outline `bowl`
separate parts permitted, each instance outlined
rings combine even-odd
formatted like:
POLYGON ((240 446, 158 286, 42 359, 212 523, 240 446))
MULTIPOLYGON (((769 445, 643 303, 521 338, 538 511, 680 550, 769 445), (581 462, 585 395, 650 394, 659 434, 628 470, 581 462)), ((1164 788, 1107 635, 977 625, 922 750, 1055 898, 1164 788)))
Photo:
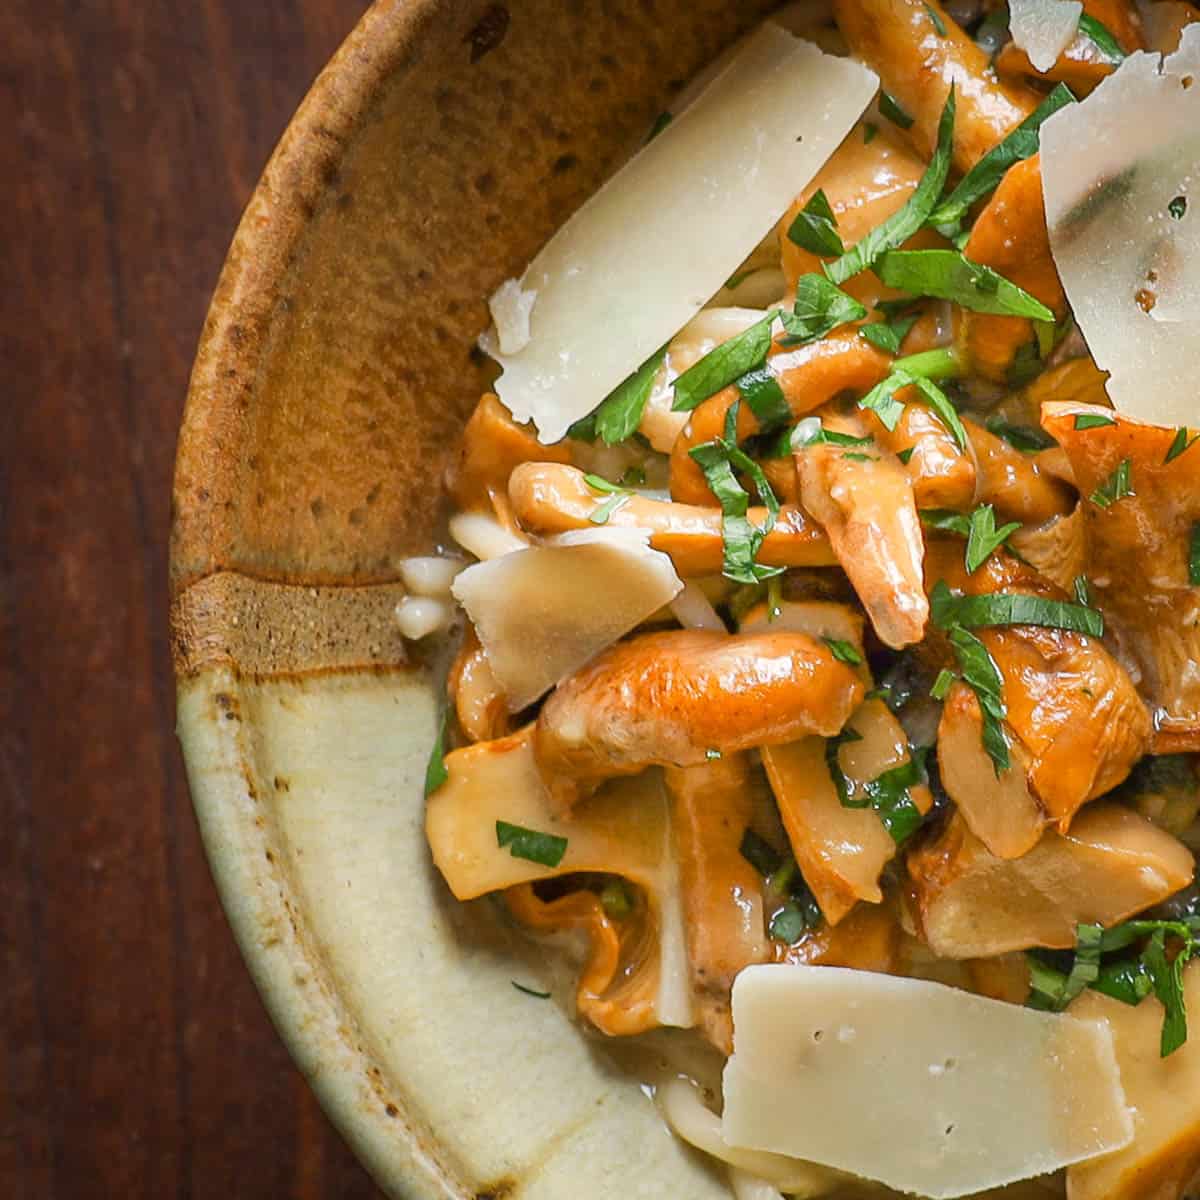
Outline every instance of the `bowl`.
POLYGON ((540 975, 536 951, 509 933, 488 904, 456 905, 432 868, 423 835, 423 774, 437 719, 436 666, 403 642, 394 619, 401 559, 436 546, 445 511, 443 480, 460 428, 486 382, 476 340, 487 321, 486 296, 526 261, 611 170, 682 83, 773 4, 718 0, 378 0, 312 87, 263 174, 231 246, 197 352, 178 450, 171 555, 173 645, 178 684, 178 723, 195 807, 220 894, 243 953, 277 1027, 329 1113, 382 1186, 397 1197, 550 1200, 650 1196, 727 1197, 724 1185, 667 1133, 640 1087, 558 1007, 513 988, 540 975))

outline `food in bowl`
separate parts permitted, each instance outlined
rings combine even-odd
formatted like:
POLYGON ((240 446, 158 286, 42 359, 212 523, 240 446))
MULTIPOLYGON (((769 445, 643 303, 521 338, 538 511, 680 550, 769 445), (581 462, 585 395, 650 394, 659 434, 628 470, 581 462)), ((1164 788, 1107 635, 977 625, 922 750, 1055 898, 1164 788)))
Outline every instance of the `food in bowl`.
POLYGON ((1011 37, 990 7, 901 0, 836 0, 832 10, 791 9, 741 41, 649 131, 646 144, 491 302, 495 323, 482 342, 503 369, 465 428, 448 530, 475 562, 412 561, 400 618, 409 637, 442 634, 457 602, 466 621, 448 678, 446 722, 429 764, 426 831, 435 864, 459 901, 491 896, 547 947, 547 980, 513 982, 537 1004, 565 992, 583 1027, 627 1048, 675 1132, 722 1166, 737 1196, 1064 1194, 1078 1200, 1181 1199, 1200 1168, 1200 1048, 1187 1035, 1187 1004, 1200 990, 1200 907, 1194 892, 1200 738, 1200 499, 1189 418, 1200 349, 1185 320, 1200 283, 1200 27, 1185 4, 1013 7, 1011 37))

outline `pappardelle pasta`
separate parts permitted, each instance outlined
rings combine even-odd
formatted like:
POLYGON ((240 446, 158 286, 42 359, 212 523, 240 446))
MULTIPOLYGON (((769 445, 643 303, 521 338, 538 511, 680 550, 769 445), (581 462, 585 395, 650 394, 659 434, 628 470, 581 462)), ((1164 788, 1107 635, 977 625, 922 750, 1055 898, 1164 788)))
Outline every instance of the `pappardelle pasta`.
POLYGON ((461 571, 423 559, 404 619, 413 637, 446 627, 450 590, 467 618, 448 682, 447 718, 429 766, 426 831, 434 860, 457 900, 491 895, 572 970, 572 1004, 586 1028, 642 1045, 661 1111, 676 1134, 720 1164, 736 1197, 918 1195, 1183 1200, 1200 1170, 1200 1044, 1188 1038, 1188 1002, 1200 996, 1200 901, 1192 881, 1200 838, 1200 454, 1175 389, 1123 405, 1125 339, 1155 338, 1167 373, 1200 363, 1193 333, 1170 315, 1200 277, 1200 115, 1188 79, 1200 59, 1200 12, 1181 0, 1012 0, 1011 14, 995 0, 836 0, 791 8, 737 46, 525 272, 497 292, 486 346, 505 369, 464 429, 449 531, 475 562, 461 571), (1093 305, 1096 231, 1141 227, 1136 285, 1093 305), (1168 112, 1155 144, 1113 146, 1097 135, 1111 106, 1168 112), (623 249, 640 204, 652 252, 632 267, 623 249), (715 145, 751 155, 727 173, 694 164, 715 145), (1096 175, 1063 166, 1069 144, 1085 147, 1096 175), (645 294, 614 315, 614 289, 645 294), (787 94, 789 123, 762 101, 787 94))

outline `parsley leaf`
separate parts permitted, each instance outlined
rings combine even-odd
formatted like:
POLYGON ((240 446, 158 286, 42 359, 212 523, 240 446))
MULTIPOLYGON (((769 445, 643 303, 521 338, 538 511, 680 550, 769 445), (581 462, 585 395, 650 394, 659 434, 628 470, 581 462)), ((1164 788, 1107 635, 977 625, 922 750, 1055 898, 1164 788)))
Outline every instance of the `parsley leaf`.
POLYGON ((910 129, 914 123, 914 118, 903 109, 895 98, 885 91, 881 91, 879 99, 879 110, 881 115, 899 127, 906 130, 910 129))
POLYGON ((986 424, 986 430, 1001 438, 1023 453, 1036 453, 1052 447, 1056 444, 1053 438, 1039 427, 1009 423, 997 418, 990 418, 986 424))
POLYGON ((595 433, 609 446, 625 441, 634 433, 640 422, 656 376, 666 353, 665 346, 654 352, 603 401, 593 414, 595 433))
POLYGON ((1111 64, 1116 65, 1121 63, 1127 56, 1110 30, 1098 20, 1085 12, 1080 16, 1077 30, 1095 45, 1105 59, 1111 64))
POLYGON ((936 700, 944 700, 957 676, 948 669, 942 668, 930 689, 930 696, 936 700))
POLYGON ((561 863, 568 846, 568 838, 528 829, 521 826, 497 820, 495 824, 497 843, 500 848, 508 848, 512 857, 529 861, 551 868, 557 867, 561 863))
POLYGON ((598 525, 606 524, 613 513, 633 497, 631 490, 613 484, 597 475, 585 474, 584 479, 588 486, 594 490, 610 496, 588 515, 589 522, 598 525))
POLYGON ((739 394, 754 414, 765 432, 773 430, 791 419, 791 410, 778 379, 767 364, 741 375, 734 383, 739 394))
POLYGON ((1182 220, 1187 211, 1188 203, 1186 196, 1180 195, 1176 195, 1168 204, 1168 211, 1171 217, 1176 220, 1182 220))
POLYGON ((1168 464, 1185 452, 1200 439, 1200 432, 1189 438, 1189 431, 1185 426, 1178 429, 1163 461, 1163 465, 1168 464))
POLYGON ((851 642, 823 636, 822 640, 829 649, 836 660, 851 665, 861 665, 864 660, 862 654, 851 642))
POLYGON ((874 139, 878 132, 878 128, 873 122, 868 122, 864 124, 864 144, 869 145, 874 139))
POLYGON ((646 144, 654 140, 673 120, 673 114, 668 111, 662 111, 656 118, 650 130, 646 139, 646 144))
POLYGON ((989 268, 967 259, 959 250, 889 250, 882 258, 877 269, 881 280, 888 286, 897 288, 916 296, 930 296, 952 301, 971 311, 1054 322, 1054 313, 1033 296, 989 268))
POLYGON ((911 798, 910 789, 925 781, 924 762, 927 748, 912 749, 908 760, 883 772, 873 780, 862 782, 850 780, 841 768, 839 757, 840 747, 847 742, 861 740, 861 736, 853 729, 846 729, 838 736, 827 741, 825 755, 827 766, 841 805, 848 808, 874 808, 882 823, 897 845, 902 844, 922 823, 924 818, 911 798))
POLYGON ((777 313, 771 312, 741 333, 717 346, 675 379, 673 384, 674 394, 673 411, 691 411, 706 399, 765 362, 772 340, 771 329, 777 313))
POLYGON ((798 422, 789 435, 789 445, 792 450, 815 444, 828 444, 846 447, 869 445, 874 441, 870 436, 860 437, 824 429, 820 417, 807 417, 798 422))
POLYGON ((966 629, 956 626, 949 630, 948 637, 955 652, 963 681, 974 691, 982 713, 982 745, 992 761, 996 775, 1010 767, 1009 746, 1008 739, 1002 723, 1008 712, 1002 696, 1003 678, 997 665, 982 642, 966 629))
POLYGON ((837 231, 837 220, 824 191, 819 189, 796 217, 788 229, 788 237, 795 244, 817 256, 840 256, 846 250, 837 231))
POLYGON ((1060 83, 1043 101, 1036 110, 975 165, 930 216, 929 223, 945 236, 954 237, 972 205, 992 192, 1011 166, 1037 153, 1040 147, 1040 127, 1049 116, 1075 99, 1067 86, 1060 83))
POLYGON ((1074 415, 1074 430, 1086 430, 1094 428, 1113 426, 1117 423, 1114 419, 1104 414, 1081 413, 1074 415))
POLYGON ((740 855, 765 879, 773 875, 779 869, 784 857, 765 839, 748 826, 744 831, 739 848, 740 855))
POLYGON ((445 764, 445 741, 449 712, 448 706, 442 712, 436 737, 430 753, 425 775, 424 794, 427 798, 448 780, 448 770, 445 764))
POLYGON ((943 19, 933 7, 929 4, 925 2, 924 6, 939 37, 944 38, 948 36, 947 28, 943 19))
POLYGON ((526 986, 514 980, 509 980, 514 989, 530 997, 541 999, 548 999, 552 996, 549 991, 543 992, 526 986))
MULTIPOLYGON (((825 266, 825 272, 831 281, 839 285, 860 272, 874 266, 881 256, 901 245, 921 229, 942 193, 950 167, 956 104, 955 89, 951 87, 939 123, 937 146, 922 178, 904 206, 865 236, 840 258, 825 266)), ((889 99, 884 92, 880 107, 884 112, 884 100, 889 99)))
POLYGON ((1188 576, 1189 584, 1194 587, 1200 586, 1200 523, 1194 523, 1190 529, 1188 559, 1188 576))
POLYGON ((970 596, 954 596, 944 580, 938 580, 931 592, 931 614, 938 627, 947 628, 957 625, 965 629, 1023 624, 1083 633, 1095 637, 1102 637, 1104 629, 1103 616, 1099 611, 1079 604, 1020 593, 992 593, 970 596))
POLYGON ((996 529, 994 509, 990 503, 975 509, 971 516, 965 558, 968 573, 974 573, 1007 538, 1022 527, 1019 522, 1010 522, 996 529))
POLYGON ((1095 607, 1095 603, 1090 582, 1086 575, 1075 576, 1073 583, 1073 591, 1076 602, 1087 607, 1095 607))
POLYGON ((883 352, 895 355, 899 353, 903 340, 911 330, 917 318, 913 316, 900 319, 894 322, 876 322, 862 326, 859 330, 859 335, 883 352))
POLYGON ((764 539, 774 526, 780 506, 760 466, 736 445, 736 422, 740 402, 735 402, 727 412, 725 436, 694 447, 688 453, 704 472, 708 484, 721 505, 724 552, 723 575, 738 583, 755 583, 781 573, 784 568, 759 565, 755 560, 764 539), (761 529, 748 520, 749 496, 738 481, 734 472, 735 467, 749 475, 760 495, 767 510, 767 518, 761 529))
POLYGON ((866 308, 822 275, 806 274, 798 280, 794 305, 791 313, 780 313, 787 337, 782 344, 792 346, 806 343, 823 337, 837 326, 862 319, 868 314, 866 308))
POLYGON ((1109 476, 1090 496, 1091 501, 1099 507, 1106 509, 1120 499, 1134 494, 1131 479, 1131 461, 1124 458, 1109 476))

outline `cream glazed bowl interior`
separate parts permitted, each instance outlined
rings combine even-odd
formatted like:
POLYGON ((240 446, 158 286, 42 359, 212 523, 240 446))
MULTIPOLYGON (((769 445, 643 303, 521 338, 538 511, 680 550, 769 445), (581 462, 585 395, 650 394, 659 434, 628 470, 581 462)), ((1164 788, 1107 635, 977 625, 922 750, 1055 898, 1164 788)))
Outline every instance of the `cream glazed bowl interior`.
POLYGON ((264 172, 232 245, 198 349, 178 451, 171 560, 179 726, 194 803, 225 909, 274 1021, 329 1112, 381 1185, 395 1196, 599 1200, 617 1196, 727 1198, 726 1185, 668 1132, 634 1077, 617 1069, 556 1004, 534 1003, 510 984, 534 965, 529 946, 510 936, 487 903, 457 906, 432 867, 422 831, 424 770, 437 719, 436 667, 403 642, 395 618, 402 559, 432 550, 445 509, 442 484, 460 429, 486 382, 476 339, 487 323, 486 300, 592 192, 685 81, 774 5, 764 0, 378 0, 313 86, 264 172))

